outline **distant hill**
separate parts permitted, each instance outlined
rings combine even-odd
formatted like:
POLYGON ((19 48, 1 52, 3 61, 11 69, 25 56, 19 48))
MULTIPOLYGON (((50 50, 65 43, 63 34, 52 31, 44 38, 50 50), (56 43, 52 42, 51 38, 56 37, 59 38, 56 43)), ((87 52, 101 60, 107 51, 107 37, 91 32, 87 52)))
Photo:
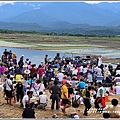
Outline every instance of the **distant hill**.
POLYGON ((98 4, 88 4, 84 2, 14 2, 14 4, 7 4, 0 6, 0 16, 0 29, 25 30, 29 31, 33 30, 37 31, 58 32, 60 33, 65 32, 72 33, 93 34, 119 34, 120 18, 120 2, 114 3, 103 2, 98 4))
POLYGON ((56 28, 52 29, 54 28, 49 28, 41 26, 35 23, 14 23, 12 22, 8 23, 4 22, 0 22, 0 29, 6 30, 10 30, 25 31, 29 31, 44 32, 50 33, 52 32, 60 34, 63 33, 74 34, 95 35, 120 35, 120 26, 107 27, 103 26, 92 26, 85 24, 72 24, 68 23, 70 24, 67 23, 67 24, 63 22, 62 25, 63 23, 64 27, 56 26, 56 28))
POLYGON ((113 25, 120 25, 120 20, 119 9, 113 10, 112 9, 117 8, 115 6, 115 5, 119 6, 120 4, 120 3, 118 3, 114 5, 114 3, 101 3, 92 5, 93 4, 89 4, 82 2, 42 2, 44 3, 35 2, 31 3, 33 2, 27 3, 23 2, 17 3, 17 1, 14 5, 4 6, 3 11, 4 12, 0 12, 0 15, 4 17, 2 18, 0 18, 0 21, 11 22, 15 22, 36 23, 43 26, 49 27, 54 25, 56 21, 60 23, 60 21, 75 24, 87 24, 96 26, 100 25, 103 26, 107 25, 108 26, 112 24, 113 25), (113 8, 112 8, 112 4, 113 4, 113 8), (105 10, 105 5, 106 7, 106 9, 105 10), (111 7, 108 7, 106 6, 110 6, 111 7), (118 11, 118 12, 115 11, 119 10, 118 11), (4 16, 3 13, 4 14, 6 15, 4 16), (8 14, 7 12, 8 10, 8 14))
POLYGON ((35 23, 18 23, 10 22, 8 23, 4 22, 0 22, 0 29, 4 29, 5 31, 5 29, 12 30, 17 30, 30 31, 40 31, 38 32, 43 31, 50 30, 48 28, 41 26, 35 23))

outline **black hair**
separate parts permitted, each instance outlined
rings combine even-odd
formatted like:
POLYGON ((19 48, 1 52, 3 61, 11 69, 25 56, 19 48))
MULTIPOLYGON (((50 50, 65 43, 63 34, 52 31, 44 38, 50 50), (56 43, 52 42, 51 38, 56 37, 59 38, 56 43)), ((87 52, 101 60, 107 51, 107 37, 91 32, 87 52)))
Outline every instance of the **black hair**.
POLYGON ((97 83, 100 85, 102 85, 102 83, 100 82, 97 83))
POLYGON ((7 78, 10 79, 10 75, 8 73, 7 78))
POLYGON ((111 103, 112 103, 113 106, 117 106, 118 104, 118 100, 116 99, 112 99, 111 103))
POLYGON ((29 95, 31 92, 32 91, 27 91, 27 95, 29 95))
POLYGON ((108 113, 103 113, 103 118, 110 118, 110 114, 108 113))
POLYGON ((40 90, 39 95, 42 95, 44 93, 41 91, 40 90))
POLYGON ((88 90, 91 90, 91 86, 88 86, 88 90))

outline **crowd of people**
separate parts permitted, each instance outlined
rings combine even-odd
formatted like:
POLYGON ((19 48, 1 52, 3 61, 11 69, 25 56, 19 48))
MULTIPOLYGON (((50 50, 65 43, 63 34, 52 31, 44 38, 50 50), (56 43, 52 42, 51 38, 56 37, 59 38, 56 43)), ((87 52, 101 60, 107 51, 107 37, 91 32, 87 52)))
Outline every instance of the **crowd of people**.
MULTIPOLYGON (((6 48, 1 57, 0 62, 0 71, 1 83, 3 83, 2 92, 3 90, 3 96, 7 102, 7 104, 12 105, 12 99, 15 104, 20 104, 20 107, 23 107, 24 109, 22 116, 24 118, 35 118, 35 112, 33 108, 47 110, 48 100, 51 99, 51 110, 61 110, 65 115, 67 111, 66 109, 70 107, 77 108, 84 104, 85 108, 83 115, 85 116, 89 116, 89 111, 93 103, 96 109, 96 113, 102 113, 106 107, 106 100, 107 96, 112 96, 120 94, 120 65, 118 62, 115 69, 111 63, 105 66, 102 62, 102 55, 98 56, 97 62, 93 63, 90 58, 89 62, 83 63, 81 57, 81 60, 77 58, 70 59, 66 58, 61 58, 59 52, 52 61, 49 57, 49 55, 45 55, 44 62, 40 62, 39 66, 37 66, 30 61, 28 57, 26 60, 23 54, 18 61, 17 53, 12 53, 11 49, 10 52, 6 48), (46 93, 46 91, 49 91, 50 97, 46 93), (32 102, 32 99, 34 99, 37 101, 32 102), (56 102, 56 108, 54 107, 56 102)), ((112 99, 112 106, 117 106, 118 102, 116 99, 112 99)), ((112 117, 112 115, 108 113, 103 113, 103 117, 107 116, 112 117)))

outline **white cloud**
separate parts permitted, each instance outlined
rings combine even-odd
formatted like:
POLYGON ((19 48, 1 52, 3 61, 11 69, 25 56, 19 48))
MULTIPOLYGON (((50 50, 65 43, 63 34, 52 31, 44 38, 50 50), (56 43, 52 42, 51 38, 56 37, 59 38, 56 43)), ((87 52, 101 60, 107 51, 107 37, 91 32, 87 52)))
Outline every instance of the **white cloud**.
POLYGON ((89 4, 97 4, 103 2, 113 3, 116 2, 120 2, 120 1, 82 1, 89 4))
POLYGON ((0 1, 0 6, 7 4, 12 4, 13 6, 15 1, 0 1))

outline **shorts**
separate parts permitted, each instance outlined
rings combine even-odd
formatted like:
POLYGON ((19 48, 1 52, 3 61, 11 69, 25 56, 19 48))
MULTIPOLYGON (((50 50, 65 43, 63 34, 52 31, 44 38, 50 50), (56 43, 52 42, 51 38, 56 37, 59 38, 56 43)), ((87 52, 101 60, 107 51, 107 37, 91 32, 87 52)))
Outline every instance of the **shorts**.
POLYGON ((67 99, 62 99, 62 102, 64 105, 69 104, 70 106, 71 102, 67 99))
POLYGON ((10 91, 6 90, 6 95, 8 98, 12 98, 13 96, 12 95, 12 91, 10 91))

